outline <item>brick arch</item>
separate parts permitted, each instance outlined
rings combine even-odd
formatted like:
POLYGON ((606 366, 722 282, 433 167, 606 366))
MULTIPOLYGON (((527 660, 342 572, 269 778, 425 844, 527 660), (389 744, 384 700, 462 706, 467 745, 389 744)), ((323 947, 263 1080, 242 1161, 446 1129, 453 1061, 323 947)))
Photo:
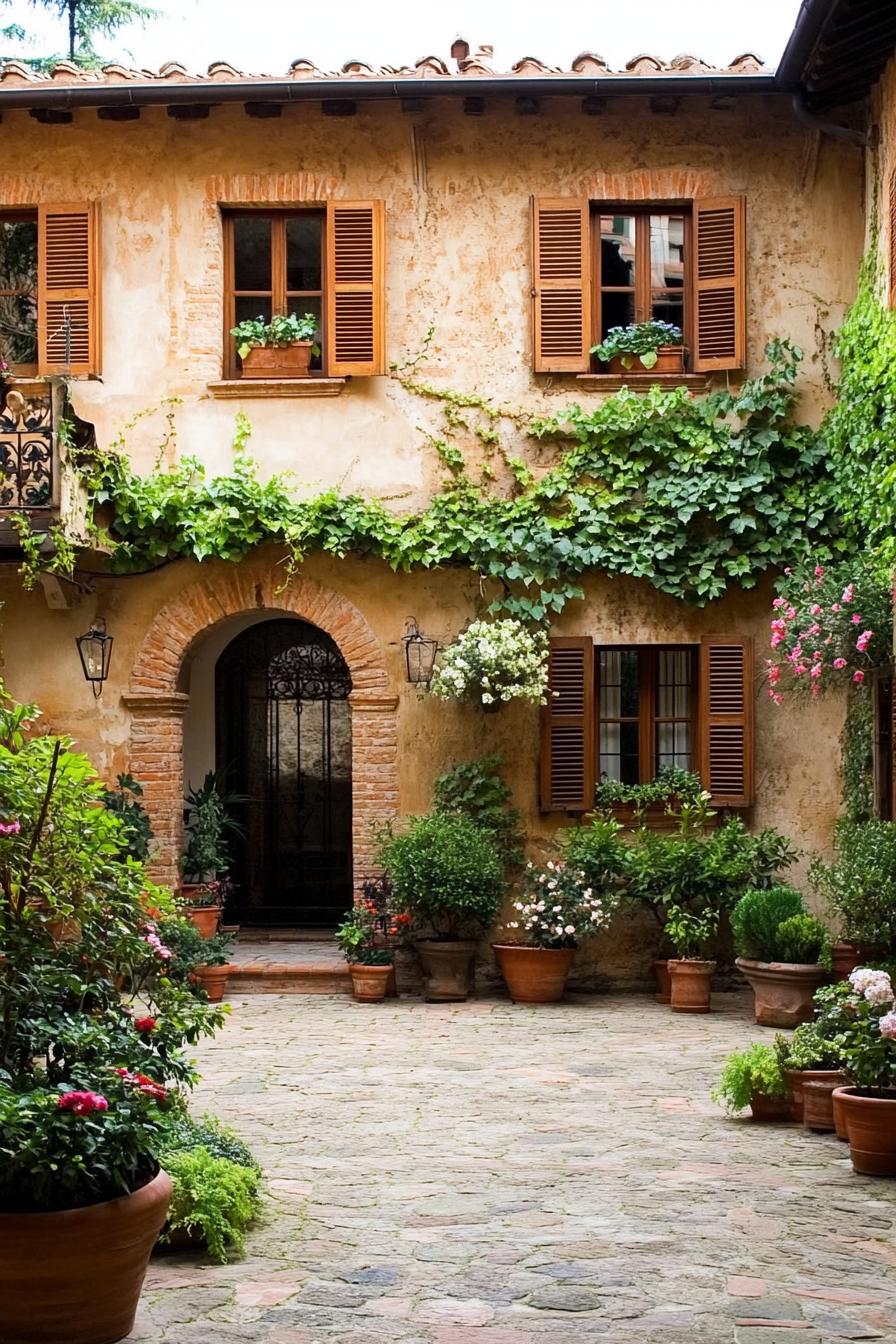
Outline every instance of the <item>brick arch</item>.
POLYGON ((371 828, 396 816, 398 800, 397 769, 397 696, 391 686, 381 646, 365 617, 345 596, 301 576, 280 591, 270 569, 240 567, 238 571, 194 581, 161 609, 146 634, 134 662, 124 702, 131 712, 129 769, 144 787, 144 800, 156 838, 152 868, 155 879, 171 886, 178 882, 178 862, 183 843, 182 804, 184 786, 183 720, 190 701, 186 688, 192 654, 201 639, 223 620, 254 611, 293 615, 320 628, 334 639, 351 673, 353 862, 356 889, 373 868, 371 828))

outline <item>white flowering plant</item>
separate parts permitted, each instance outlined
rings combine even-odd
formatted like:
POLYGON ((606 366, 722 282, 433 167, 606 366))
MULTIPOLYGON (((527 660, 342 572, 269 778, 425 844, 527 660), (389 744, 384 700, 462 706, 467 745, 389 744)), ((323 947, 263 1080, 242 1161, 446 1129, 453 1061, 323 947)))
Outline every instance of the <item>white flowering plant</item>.
POLYGON ((530 630, 519 620, 509 618, 492 621, 475 621, 442 651, 430 685, 431 693, 442 699, 476 698, 484 708, 495 708, 514 699, 520 699, 537 704, 546 704, 548 681, 548 636, 543 630, 530 630))
POLYGON ((516 917, 506 925, 511 931, 521 931, 526 945, 541 948, 576 948, 579 938, 597 933, 608 924, 618 900, 611 892, 595 890, 588 882, 587 874, 579 867, 560 861, 549 861, 544 869, 538 869, 530 862, 525 869, 523 894, 512 904, 516 917))
POLYGON ((832 1039, 839 1049, 845 1072, 863 1095, 890 1094, 896 1087, 896 993, 890 972, 880 968, 860 967, 851 972, 848 981, 820 989, 815 996, 815 1003, 819 1011, 818 1024, 832 1039))

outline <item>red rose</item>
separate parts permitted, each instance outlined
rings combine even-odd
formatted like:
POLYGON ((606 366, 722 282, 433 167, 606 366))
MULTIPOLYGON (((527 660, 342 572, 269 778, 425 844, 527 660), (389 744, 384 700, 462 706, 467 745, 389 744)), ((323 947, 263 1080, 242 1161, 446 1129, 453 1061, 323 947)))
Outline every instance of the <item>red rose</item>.
POLYGON ((136 1031, 143 1033, 151 1033, 157 1028, 157 1019, 151 1016, 148 1016, 135 1019, 134 1024, 136 1031))

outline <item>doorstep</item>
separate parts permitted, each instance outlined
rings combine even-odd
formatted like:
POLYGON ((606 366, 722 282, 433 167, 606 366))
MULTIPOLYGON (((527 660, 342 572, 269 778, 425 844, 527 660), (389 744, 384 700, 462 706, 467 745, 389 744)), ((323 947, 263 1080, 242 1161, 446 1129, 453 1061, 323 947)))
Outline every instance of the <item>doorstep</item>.
POLYGON ((351 993, 351 978, 346 963, 337 950, 332 935, 324 932, 292 930, 250 930, 239 935, 233 952, 227 993, 229 997, 245 994, 332 994, 351 993))

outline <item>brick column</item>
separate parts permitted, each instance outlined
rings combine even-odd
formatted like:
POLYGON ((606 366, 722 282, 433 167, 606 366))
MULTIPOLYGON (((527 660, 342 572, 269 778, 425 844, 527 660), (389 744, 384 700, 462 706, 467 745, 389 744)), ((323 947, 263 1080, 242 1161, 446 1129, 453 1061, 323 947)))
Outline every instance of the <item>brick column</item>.
POLYGON ((394 819, 398 813, 397 730, 397 697, 357 690, 350 694, 352 722, 353 871, 356 894, 365 878, 376 870, 371 833, 371 826, 394 819))
POLYGON ((154 832, 149 869, 152 878, 161 884, 176 887, 180 882, 179 864, 183 843, 183 718, 190 699, 188 695, 179 693, 147 693, 124 695, 123 702, 131 710, 131 724, 129 770, 143 786, 143 800, 154 832))

